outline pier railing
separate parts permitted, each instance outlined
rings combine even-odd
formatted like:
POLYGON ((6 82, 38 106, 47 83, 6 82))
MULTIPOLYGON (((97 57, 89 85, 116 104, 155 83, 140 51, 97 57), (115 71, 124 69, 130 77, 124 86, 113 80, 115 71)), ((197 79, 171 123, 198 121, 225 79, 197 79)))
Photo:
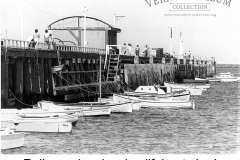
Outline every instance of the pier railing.
POLYGON ((56 50, 54 49, 61 51, 70 51, 77 52, 90 53, 94 53, 105 54, 106 52, 106 50, 104 49, 93 48, 77 46, 66 45, 54 44, 56 45, 49 44, 42 42, 40 42, 36 43, 35 47, 33 47, 33 42, 31 41, 18 40, 8 39, 1 39, 1 45, 8 48, 13 48, 30 49, 34 49, 51 50, 56 50))
MULTIPOLYGON (((1 42, 4 47, 11 48, 20 48, 22 49, 33 48, 33 42, 31 41, 18 40, 8 39, 1 39, 1 42)), ((34 48, 37 49, 43 49, 54 48, 45 43, 39 42, 37 43, 36 44, 34 48)))
POLYGON ((64 45, 57 44, 56 47, 57 50, 62 51, 70 51, 77 52, 90 53, 94 53, 105 54, 106 50, 105 49, 91 48, 78 46, 64 45))
POLYGON ((174 58, 179 59, 195 60, 200 60, 207 61, 208 60, 207 57, 200 56, 196 56, 190 55, 192 56, 186 55, 184 55, 174 54, 174 58))

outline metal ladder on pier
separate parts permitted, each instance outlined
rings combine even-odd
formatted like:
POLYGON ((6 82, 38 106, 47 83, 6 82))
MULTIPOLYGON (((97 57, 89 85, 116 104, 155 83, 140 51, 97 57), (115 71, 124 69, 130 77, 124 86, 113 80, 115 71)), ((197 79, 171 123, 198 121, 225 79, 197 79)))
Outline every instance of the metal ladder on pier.
POLYGON ((119 57, 121 56, 114 54, 110 54, 109 57, 108 69, 107 76, 107 81, 114 81, 114 77, 117 75, 119 68, 119 57))

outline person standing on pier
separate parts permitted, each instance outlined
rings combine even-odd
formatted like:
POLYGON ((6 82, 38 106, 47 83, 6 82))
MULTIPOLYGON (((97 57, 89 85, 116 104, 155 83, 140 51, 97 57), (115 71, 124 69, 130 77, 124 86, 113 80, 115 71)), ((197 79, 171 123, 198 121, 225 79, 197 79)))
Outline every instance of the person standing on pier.
POLYGON ((191 61, 191 52, 189 50, 188 55, 188 57, 191 61))
POLYGON ((147 43, 144 49, 144 53, 143 51, 144 54, 144 57, 147 57, 148 55, 148 46, 147 43))
POLYGON ((49 43, 49 34, 47 28, 45 31, 44 37, 44 41, 48 46, 48 50, 50 46, 49 43))
POLYGON ((33 48, 37 49, 36 48, 36 47, 38 43, 40 38, 40 34, 38 33, 38 29, 35 29, 35 32, 33 36, 33 48))
POLYGON ((53 34, 49 34, 49 42, 50 48, 51 50, 51 45, 53 49, 55 49, 55 45, 53 36, 51 35, 53 34))
POLYGON ((124 56, 126 53, 127 47, 125 42, 122 47, 122 50, 121 51, 124 56))
POLYGON ((139 57, 140 49, 140 48, 137 44, 137 47, 135 49, 135 53, 137 57, 139 57))
POLYGON ((127 48, 127 55, 130 55, 131 57, 132 53, 132 48, 130 43, 128 43, 127 48))

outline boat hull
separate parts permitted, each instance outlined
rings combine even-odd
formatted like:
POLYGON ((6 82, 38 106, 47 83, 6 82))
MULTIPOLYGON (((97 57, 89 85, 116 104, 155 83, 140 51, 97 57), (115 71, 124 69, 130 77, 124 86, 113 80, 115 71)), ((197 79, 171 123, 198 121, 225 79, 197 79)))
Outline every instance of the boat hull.
POLYGON ((195 109, 195 105, 194 102, 188 101, 185 102, 181 101, 165 101, 167 102, 161 101, 153 101, 147 100, 143 100, 141 102, 142 104, 142 108, 188 108, 195 109))
POLYGON ((236 77, 232 74, 229 72, 225 73, 219 73, 219 75, 217 75, 214 77, 218 79, 222 82, 234 82, 238 81, 238 77, 236 77))
POLYGON ((180 88, 178 89, 182 88, 180 89, 196 88, 209 89, 210 88, 210 84, 201 85, 195 84, 177 84, 173 83, 175 84, 171 83, 168 83, 164 82, 164 83, 165 86, 169 86, 173 88, 173 89, 176 88, 180 88))
MULTIPOLYGON (((190 95, 202 95, 203 89, 201 88, 187 88, 186 90, 190 92, 190 95)), ((180 88, 175 88, 172 90, 178 91, 179 90, 183 90, 180 88)), ((176 100, 176 99, 175 98, 175 100, 176 100)), ((188 100, 189 100, 189 99, 188 98, 188 100)))
POLYGON ((89 103, 83 103, 85 104, 79 103, 81 104, 75 103, 77 104, 65 103, 58 103, 56 104, 52 102, 48 102, 42 101, 44 102, 39 102, 39 106, 46 109, 50 111, 64 110, 67 111, 67 110, 69 111, 74 110, 72 111, 78 110, 82 112, 79 112, 79 116, 85 116, 89 117, 94 116, 110 116, 111 111, 111 107, 109 107, 105 106, 106 103, 103 104, 99 103, 93 103, 93 105, 89 103))
POLYGON ((116 103, 113 102, 105 105, 110 106, 111 106, 111 113, 131 113, 133 111, 132 104, 131 102, 116 103))
POLYGON ((223 78, 222 77, 221 82, 235 82, 239 80, 236 78, 223 78))
POLYGON ((141 102, 141 108, 195 108, 195 103, 191 101, 177 101, 165 99, 149 98, 150 97, 146 98, 147 97, 143 98, 145 99, 131 96, 119 95, 119 96, 131 99, 136 101, 141 102))
POLYGON ((88 117, 99 116, 110 116, 111 112, 111 108, 109 107, 99 107, 99 109, 95 107, 94 109, 84 110, 82 110, 81 114, 80 112, 80 116, 88 117))
POLYGON ((16 148, 24 146, 24 143, 25 133, 14 133, 8 134, 4 133, 3 134, 1 130, 1 149, 3 150, 7 149, 16 148))
POLYGON ((38 121, 22 121, 20 122, 8 120, 1 120, 1 127, 11 127, 17 129, 14 131, 27 132, 64 132, 71 132, 73 127, 71 122, 56 122, 38 121))
POLYGON ((134 111, 140 110, 141 106, 141 102, 136 101, 132 100, 130 100, 130 99, 123 96, 117 94, 113 94, 113 101, 116 102, 132 102, 132 110, 136 110, 134 111))

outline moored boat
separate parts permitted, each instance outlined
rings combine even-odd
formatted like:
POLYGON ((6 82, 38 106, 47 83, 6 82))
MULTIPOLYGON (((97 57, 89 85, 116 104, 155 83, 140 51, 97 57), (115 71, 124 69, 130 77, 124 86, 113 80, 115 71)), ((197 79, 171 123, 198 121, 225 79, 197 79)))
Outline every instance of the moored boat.
POLYGON ((220 79, 221 82, 234 82, 238 81, 238 77, 235 77, 232 73, 228 72, 224 73, 219 73, 219 74, 215 76, 215 78, 220 79))
POLYGON ((78 110, 82 112, 79 112, 79 116, 85 116, 89 117, 94 116, 110 116, 111 111, 111 107, 107 106, 105 106, 106 103, 86 103, 57 103, 49 101, 40 101, 39 103, 38 101, 38 106, 44 109, 44 108, 50 111, 56 111, 60 110, 69 111, 73 111, 78 110))
POLYGON ((24 146, 24 141, 26 134, 27 133, 22 132, 16 133, 14 132, 14 128, 4 127, 2 127, 1 130, 1 150, 9 149, 14 148, 16 148, 24 146))
POLYGON ((173 100, 186 101, 190 99, 190 92, 184 89, 178 90, 172 90, 172 87, 168 87, 164 86, 155 85, 153 86, 140 86, 133 92, 124 92, 126 95, 140 97, 156 97, 164 99, 173 100))
POLYGON ((209 84, 203 85, 196 85, 182 84, 166 83, 164 81, 164 86, 169 86, 173 88, 173 90, 180 90, 185 89, 190 92, 191 95, 202 95, 203 90, 205 90, 211 87, 210 86, 209 84))
POLYGON ((221 82, 221 80, 217 78, 212 77, 208 77, 206 78, 210 81, 208 82, 221 82))
POLYGON ((114 95, 119 97, 128 99, 136 101, 141 102, 141 107, 144 108, 193 108, 194 110, 195 106, 195 103, 191 101, 178 101, 158 98, 156 97, 136 97, 134 96, 114 94, 114 95))
POLYGON ((197 78, 193 79, 183 79, 183 83, 209 83, 209 80, 205 79, 197 78))
POLYGON ((163 101, 147 99, 141 99, 142 107, 143 108, 188 108, 195 109, 195 103, 192 101, 163 101))
POLYGON ((106 106, 110 106, 111 108, 111 112, 114 113, 129 113, 133 111, 132 103, 130 102, 111 102, 108 104, 106 104, 106 106))
POLYGON ((132 104, 132 109, 135 110, 140 110, 141 106, 141 102, 137 101, 131 100, 127 97, 122 96, 119 94, 113 94, 113 101, 116 102, 131 102, 132 104))
POLYGON ((5 118, 18 120, 23 121, 30 121, 28 120, 35 121, 52 121, 57 122, 61 121, 66 122, 71 122, 73 125, 74 126, 76 125, 79 118, 79 113, 82 111, 78 110, 50 110, 52 111, 46 110, 48 111, 41 109, 43 108, 37 108, 33 109, 20 109, 22 110, 14 109, 2 109, 1 112, 1 117, 5 117, 5 118))
POLYGON ((3 117, 2 115, 1 120, 1 127, 9 127, 14 128, 17 130, 15 131, 28 132, 71 132, 73 126, 71 122, 66 122, 64 119, 63 121, 59 120, 50 120, 52 121, 45 119, 47 120, 34 120, 30 118, 26 119, 23 119, 15 117, 3 117))
POLYGON ((173 88, 173 89, 177 88, 178 89, 184 89, 189 90, 191 88, 197 88, 198 89, 199 88, 204 90, 209 89, 211 85, 209 84, 200 84, 202 85, 194 84, 187 84, 173 83, 168 83, 164 82, 164 86, 169 86, 173 88))
MULTIPOLYGON (((132 109, 131 102, 118 103, 110 102, 112 103, 107 102, 109 103, 92 102, 94 103, 88 102, 84 103, 84 105, 81 103, 72 103, 74 104, 68 103, 57 103, 57 104, 53 102, 46 102, 46 104, 43 100, 42 106, 44 106, 48 108, 56 108, 54 109, 61 108, 70 108, 70 106, 75 107, 77 109, 81 109, 84 113, 84 110, 92 109, 92 110, 96 109, 100 110, 103 107, 107 107, 111 109, 111 113, 118 112, 132 112, 132 109)), ((108 113, 106 112, 104 111, 104 113, 108 113)))

